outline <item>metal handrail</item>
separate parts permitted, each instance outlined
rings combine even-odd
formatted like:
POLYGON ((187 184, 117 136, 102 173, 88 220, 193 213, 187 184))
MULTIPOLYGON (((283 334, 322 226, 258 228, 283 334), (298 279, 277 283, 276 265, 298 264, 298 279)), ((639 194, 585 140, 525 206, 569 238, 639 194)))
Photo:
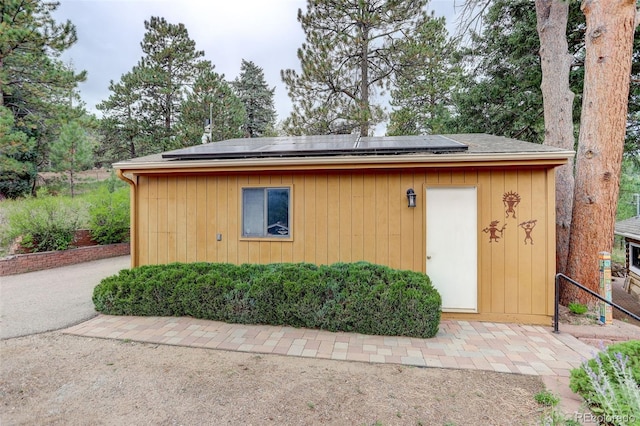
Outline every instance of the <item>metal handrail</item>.
POLYGON ((624 308, 612 302, 607 300, 600 295, 596 293, 562 273, 557 273, 555 277, 555 295, 554 318, 554 333, 559 333, 559 292, 560 278, 563 278, 572 284, 576 286, 585 291, 591 295, 617 309, 638 321, 640 321, 640 317, 630 312, 624 308))

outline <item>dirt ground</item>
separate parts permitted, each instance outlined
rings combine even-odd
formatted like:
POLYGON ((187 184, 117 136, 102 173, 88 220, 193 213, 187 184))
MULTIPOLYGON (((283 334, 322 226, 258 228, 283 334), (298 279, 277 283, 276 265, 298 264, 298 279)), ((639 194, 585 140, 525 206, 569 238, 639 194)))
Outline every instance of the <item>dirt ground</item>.
POLYGON ((0 341, 0 425, 56 425, 113 424, 192 425, 196 424, 295 425, 327 424, 354 425, 476 425, 538 424, 542 411, 533 396, 544 388, 539 377, 478 371, 423 368, 252 354, 88 338, 52 332, 0 341))

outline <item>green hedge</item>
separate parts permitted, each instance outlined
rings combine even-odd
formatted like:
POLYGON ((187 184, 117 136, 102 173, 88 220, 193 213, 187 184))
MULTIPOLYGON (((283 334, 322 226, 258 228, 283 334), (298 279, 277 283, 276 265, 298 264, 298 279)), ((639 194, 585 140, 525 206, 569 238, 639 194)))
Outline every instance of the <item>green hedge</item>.
POLYGON ((399 335, 415 337, 433 337, 438 331, 441 312, 441 297, 425 274, 409 271, 402 271, 364 262, 319 266, 305 263, 293 264, 288 263, 263 265, 249 264, 240 265, 205 263, 154 265, 120 271, 118 275, 106 278, 94 289, 93 300, 97 311, 113 315, 167 316, 186 316, 235 323, 283 325, 378 335, 399 335))

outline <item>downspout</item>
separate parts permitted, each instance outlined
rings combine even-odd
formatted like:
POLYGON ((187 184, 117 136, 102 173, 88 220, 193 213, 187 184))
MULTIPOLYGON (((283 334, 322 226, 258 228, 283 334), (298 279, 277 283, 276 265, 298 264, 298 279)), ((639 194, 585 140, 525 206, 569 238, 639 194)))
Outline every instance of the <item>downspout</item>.
POLYGON ((139 264, 138 260, 137 239, 138 224, 137 217, 137 197, 136 190, 137 186, 136 183, 137 179, 135 175, 131 178, 127 177, 121 169, 117 169, 116 173, 119 178, 129 184, 131 189, 130 198, 130 250, 131 268, 137 267, 139 264))

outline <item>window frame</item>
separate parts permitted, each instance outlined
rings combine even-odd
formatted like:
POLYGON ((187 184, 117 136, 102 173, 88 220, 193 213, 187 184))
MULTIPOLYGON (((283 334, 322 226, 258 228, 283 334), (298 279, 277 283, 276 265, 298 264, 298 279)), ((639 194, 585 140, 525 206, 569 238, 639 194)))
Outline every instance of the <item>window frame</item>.
POLYGON ((639 255, 640 255, 640 244, 638 243, 633 242, 629 241, 628 244, 628 254, 629 270, 635 273, 635 274, 640 275, 640 259, 638 262, 638 266, 634 265, 633 260, 633 253, 634 249, 637 250, 639 255))
POLYGON ((254 185, 242 185, 240 189, 239 203, 240 223, 240 240, 247 241, 268 241, 289 242, 293 241, 293 191, 293 185, 272 185, 256 184, 254 185), (263 189, 265 194, 265 209, 262 213, 268 216, 268 190, 288 190, 288 226, 289 230, 288 235, 284 235, 280 236, 267 233, 268 221, 264 221, 264 235, 245 235, 245 207, 244 205, 245 193, 246 189, 263 189))

